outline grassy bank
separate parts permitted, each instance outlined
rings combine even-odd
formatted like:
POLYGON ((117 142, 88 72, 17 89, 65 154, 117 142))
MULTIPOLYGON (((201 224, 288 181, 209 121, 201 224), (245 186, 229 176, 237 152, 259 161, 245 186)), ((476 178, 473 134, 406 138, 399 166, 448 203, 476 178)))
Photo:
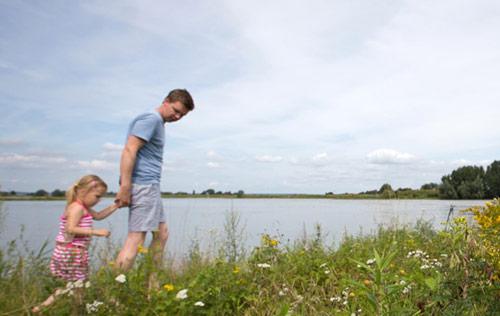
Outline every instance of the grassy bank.
MULTIPOLYGON (((219 244, 215 255, 206 255, 195 242, 181 264, 175 266, 169 261, 157 273, 161 288, 148 294, 146 287, 148 276, 153 270, 149 254, 142 248, 134 269, 117 279, 118 273, 114 271, 112 260, 116 250, 112 246, 105 252, 99 253, 100 263, 91 275, 83 305, 77 307, 81 312, 99 315, 420 315, 495 315, 500 309, 500 264, 498 250, 498 230, 500 226, 500 205, 495 201, 482 208, 475 209, 474 219, 469 222, 463 217, 456 218, 445 231, 434 231, 428 223, 420 222, 413 227, 380 227, 376 234, 358 237, 346 236, 336 248, 324 244, 322 230, 318 227, 314 234, 292 242, 286 241, 284 236, 262 235, 261 245, 247 252, 241 247, 238 217, 233 212, 228 215, 225 240, 219 244)), ((0 315, 28 314, 29 308, 46 297, 57 285, 66 286, 50 278, 48 268, 49 254, 43 250, 21 256, 17 250, 20 245, 14 242, 0 253, 0 315)), ((68 315, 76 307, 69 291, 45 314, 68 315)))

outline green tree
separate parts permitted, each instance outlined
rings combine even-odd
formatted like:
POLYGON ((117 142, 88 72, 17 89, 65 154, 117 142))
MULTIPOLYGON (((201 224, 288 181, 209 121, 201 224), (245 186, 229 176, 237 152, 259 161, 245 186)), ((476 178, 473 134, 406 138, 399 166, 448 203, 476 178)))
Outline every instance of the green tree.
POLYGON ((450 199, 458 199, 458 195, 457 192, 454 187, 449 178, 449 176, 444 176, 442 179, 442 183, 439 187, 439 195, 441 198, 450 199))
POLYGON ((383 198, 391 198, 395 197, 395 193, 390 184, 386 183, 382 185, 378 193, 382 194, 383 198))
POLYGON ((33 194, 36 196, 49 196, 49 193, 46 191, 42 189, 38 190, 33 194))
POLYGON ((54 190, 51 194, 51 196, 56 197, 64 197, 65 195, 65 191, 64 191, 58 189, 54 190))
POLYGON ((487 197, 490 198, 500 197, 500 161, 495 161, 489 165, 485 173, 484 180, 486 191, 487 197))
POLYGON ((427 183, 421 186, 421 190, 427 190, 438 189, 439 185, 437 183, 429 182, 431 183, 427 183))
POLYGON ((465 166, 454 170, 450 175, 442 176, 442 183, 440 187, 440 197, 454 199, 456 198, 461 199, 480 199, 485 197, 485 190, 484 179, 485 173, 483 167, 479 166, 465 166))

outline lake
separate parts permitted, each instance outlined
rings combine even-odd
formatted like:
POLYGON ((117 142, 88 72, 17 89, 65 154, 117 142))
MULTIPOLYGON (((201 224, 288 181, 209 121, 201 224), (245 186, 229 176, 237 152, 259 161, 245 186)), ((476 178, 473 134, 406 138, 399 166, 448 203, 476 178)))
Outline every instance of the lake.
MULTIPOLYGON (((172 258, 179 258, 185 255, 194 239, 199 241, 201 248, 206 251, 214 248, 224 235, 224 225, 228 212, 233 211, 239 214, 241 223, 245 233, 245 245, 247 249, 259 244, 261 234, 267 233, 273 236, 280 235, 282 241, 293 241, 302 237, 306 233, 312 236, 316 224, 320 224, 326 236, 326 243, 333 245, 339 242, 345 233, 353 235, 372 233, 379 225, 404 224, 413 224, 419 219, 430 221, 435 228, 441 228, 447 217, 451 205, 455 206, 455 215, 462 209, 475 205, 483 205, 485 201, 449 200, 346 200, 324 199, 224 199, 210 198, 196 199, 184 198, 178 199, 171 198, 163 200, 170 232, 170 238, 167 245, 168 255, 172 258)), ((21 231, 28 248, 36 250, 47 240, 52 249, 58 226, 58 218, 64 210, 65 201, 0 201, 0 229, 1 247, 5 247, 9 240, 19 239, 21 231)), ((111 239, 119 245, 123 242, 127 232, 128 208, 118 209, 112 216, 100 222, 96 221, 93 226, 112 230, 111 239)), ((103 208, 112 203, 112 199, 104 199, 95 209, 103 208)))

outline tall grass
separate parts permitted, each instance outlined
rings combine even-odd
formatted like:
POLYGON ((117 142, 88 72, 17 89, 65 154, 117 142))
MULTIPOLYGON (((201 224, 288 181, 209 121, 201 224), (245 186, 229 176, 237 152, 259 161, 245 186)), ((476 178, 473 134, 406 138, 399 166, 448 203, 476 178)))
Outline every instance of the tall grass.
MULTIPOLYGON (((283 236, 262 235, 261 245, 246 252, 243 243, 244 232, 237 213, 231 212, 226 216, 225 237, 218 245, 219 249, 211 255, 201 252, 199 243, 194 243, 181 265, 174 265, 169 259, 157 273, 161 288, 150 293, 147 287, 148 274, 154 269, 149 253, 142 249, 134 268, 125 275, 125 282, 119 282, 111 260, 117 250, 111 245, 106 249, 109 253, 100 255, 103 260, 90 276, 90 286, 86 291, 84 304, 78 307, 82 314, 111 315, 392 315, 497 315, 500 308, 500 282, 494 277, 498 272, 484 257, 481 247, 481 238, 475 227, 462 218, 455 219, 448 231, 436 231, 429 223, 422 221, 413 226, 380 227, 375 233, 363 236, 347 236, 334 248, 325 246, 323 228, 317 226, 314 234, 292 242, 285 241, 283 236)), ((51 278, 48 269, 49 254, 44 249, 24 255, 15 249, 23 245, 13 241, 8 248, 0 251, 0 315, 28 314, 31 306, 42 300, 57 286, 66 286, 51 278)), ((52 315, 70 315, 74 310, 74 301, 69 292, 46 312, 52 315)))

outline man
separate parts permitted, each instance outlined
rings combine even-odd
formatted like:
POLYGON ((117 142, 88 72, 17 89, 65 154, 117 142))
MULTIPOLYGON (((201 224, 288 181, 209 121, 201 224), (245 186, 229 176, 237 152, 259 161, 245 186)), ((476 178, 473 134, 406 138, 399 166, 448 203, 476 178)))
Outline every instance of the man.
POLYGON ((177 121, 194 109, 194 102, 188 91, 183 89, 175 89, 170 92, 158 108, 154 112, 142 114, 135 118, 129 126, 126 143, 121 155, 120 168, 120 188, 115 200, 122 206, 129 206, 129 226, 128 233, 125 243, 116 260, 117 269, 125 271, 132 267, 139 248, 144 243, 147 232, 151 231, 153 235, 150 247, 155 262, 160 265, 168 236, 168 231, 161 199, 160 186, 164 141, 164 124, 177 121))

